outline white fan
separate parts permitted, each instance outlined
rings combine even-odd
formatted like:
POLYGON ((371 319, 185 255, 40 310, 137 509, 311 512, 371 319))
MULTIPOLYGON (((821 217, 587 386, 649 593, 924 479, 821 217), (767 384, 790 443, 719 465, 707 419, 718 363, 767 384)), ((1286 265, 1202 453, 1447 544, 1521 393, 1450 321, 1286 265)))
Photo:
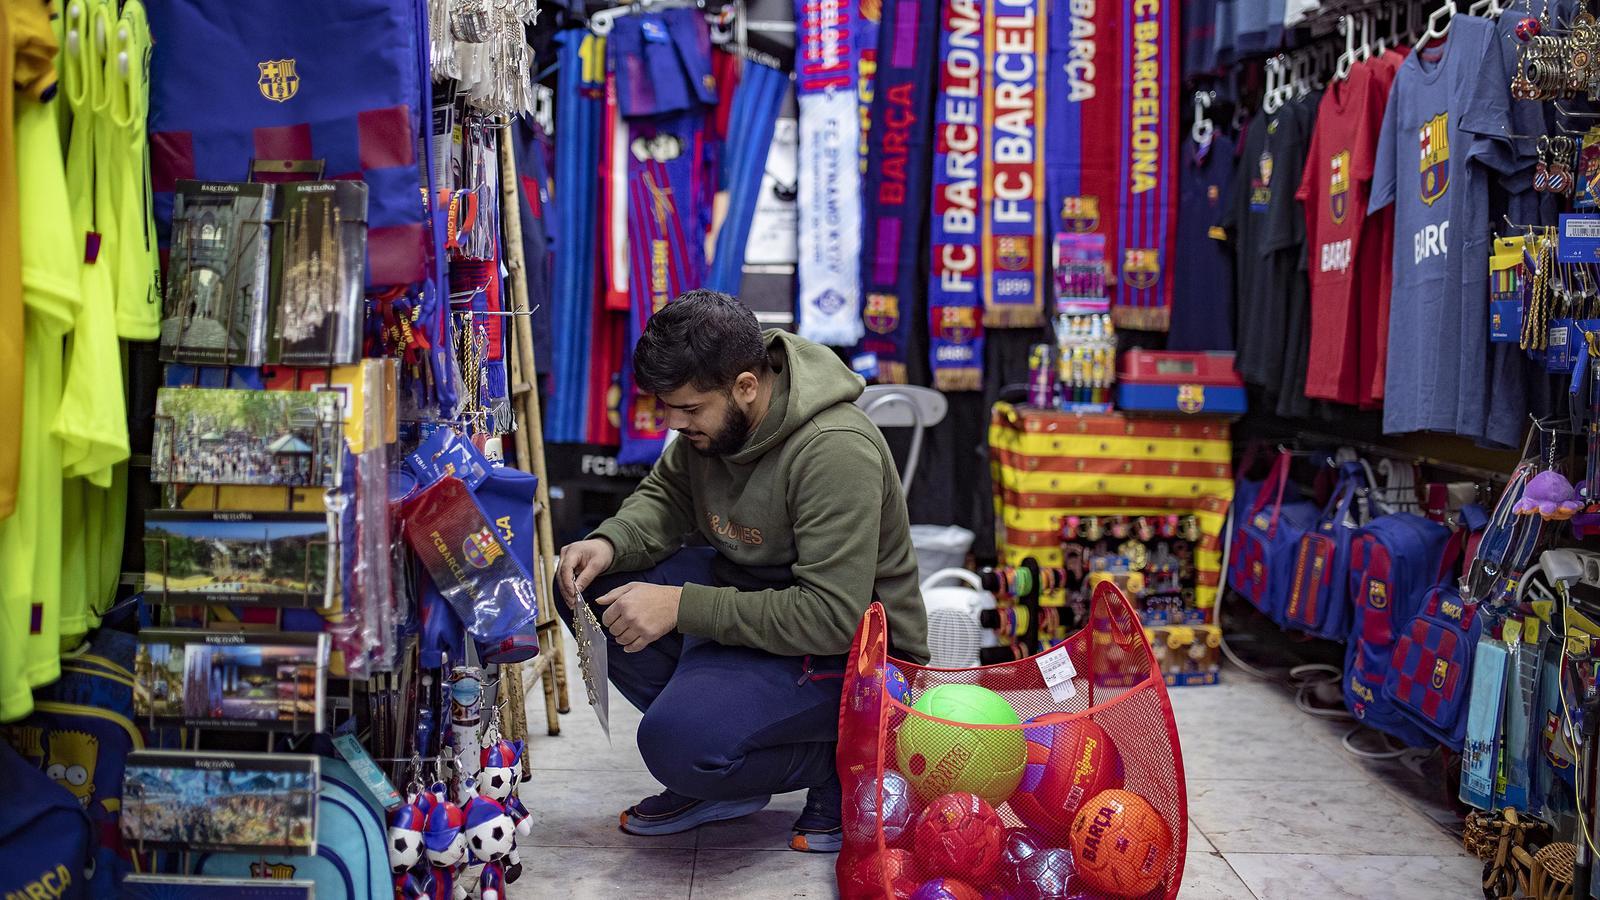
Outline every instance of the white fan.
POLYGON ((994 631, 981 625, 980 618, 984 611, 996 609, 996 601, 993 595, 983 589, 979 575, 965 569, 947 568, 935 572, 922 582, 921 591, 927 612, 930 665, 937 668, 970 668, 980 665, 979 650, 985 647, 999 646, 994 631))

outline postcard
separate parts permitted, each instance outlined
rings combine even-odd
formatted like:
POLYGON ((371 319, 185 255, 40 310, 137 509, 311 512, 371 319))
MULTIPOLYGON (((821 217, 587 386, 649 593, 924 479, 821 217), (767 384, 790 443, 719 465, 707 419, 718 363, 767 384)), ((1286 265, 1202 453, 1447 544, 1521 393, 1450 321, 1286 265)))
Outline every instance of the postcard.
POLYGON ((266 485, 288 487, 317 486, 329 488, 338 486, 343 449, 341 396, 334 392, 244 390, 196 388, 162 388, 157 391, 155 432, 152 454, 152 480, 159 483, 266 485))
POLYGON ((223 603, 237 605, 288 606, 322 609, 330 605, 333 596, 338 555, 337 526, 331 514, 218 511, 149 510, 145 516, 145 596, 153 603, 223 603))
POLYGON ((366 261, 368 186, 358 181, 323 181, 280 184, 280 226, 273 231, 274 264, 278 274, 271 360, 280 364, 328 366, 355 363, 359 358, 364 309, 363 291, 366 261))
POLYGON ((179 180, 175 194, 166 296, 161 327, 161 359, 168 361, 202 364, 259 365, 265 360, 270 248, 268 233, 275 187, 271 184, 206 182, 179 180))
POLYGON ((182 751, 134 751, 127 759, 123 785, 121 827, 126 842, 135 849, 172 849, 235 852, 271 850, 280 853, 313 854, 316 849, 316 817, 320 762, 315 755, 182 751))
MULTIPOLYGON (((230 900, 315 900, 315 883, 307 880, 279 880, 275 871, 264 870, 260 878, 230 878, 178 875, 130 874, 124 879, 120 895, 125 900, 216 900, 221 897, 230 900)), ((264 867, 271 864, 259 863, 264 867)))
POLYGON ((308 633, 236 633, 181 629, 148 629, 141 632, 135 659, 135 717, 198 728, 230 728, 309 733, 323 730, 323 701, 328 658, 328 635, 308 633))

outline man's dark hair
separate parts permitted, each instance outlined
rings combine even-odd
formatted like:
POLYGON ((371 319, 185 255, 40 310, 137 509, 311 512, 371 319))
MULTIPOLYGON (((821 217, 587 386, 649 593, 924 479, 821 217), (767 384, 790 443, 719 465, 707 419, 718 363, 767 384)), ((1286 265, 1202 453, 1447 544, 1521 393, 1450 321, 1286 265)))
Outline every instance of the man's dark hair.
POLYGON ((753 313, 735 298, 720 292, 699 289, 686 292, 651 317, 633 352, 634 381, 641 391, 654 394, 669 393, 688 384, 701 391, 729 391, 741 372, 763 373, 769 365, 761 330, 753 313))

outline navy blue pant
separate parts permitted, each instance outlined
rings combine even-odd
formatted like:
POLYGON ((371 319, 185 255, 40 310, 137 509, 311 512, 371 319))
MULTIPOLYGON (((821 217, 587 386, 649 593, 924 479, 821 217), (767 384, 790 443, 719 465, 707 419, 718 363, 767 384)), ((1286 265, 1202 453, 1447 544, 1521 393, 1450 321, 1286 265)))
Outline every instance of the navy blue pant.
MULTIPOLYGON (((649 771, 666 788, 689 797, 707 800, 737 800, 819 786, 834 775, 840 697, 846 660, 844 656, 789 657, 751 648, 722 645, 706 638, 671 632, 637 653, 627 653, 607 633, 609 677, 616 689, 644 714, 636 741, 649 771)), ((712 548, 684 548, 657 566, 642 572, 610 574, 597 579, 584 593, 594 599, 631 581, 676 586, 688 583, 723 586, 711 570, 715 552, 712 548)), ((571 628, 572 612, 558 595, 558 612, 571 628)), ((592 606, 598 619, 605 609, 592 606)))

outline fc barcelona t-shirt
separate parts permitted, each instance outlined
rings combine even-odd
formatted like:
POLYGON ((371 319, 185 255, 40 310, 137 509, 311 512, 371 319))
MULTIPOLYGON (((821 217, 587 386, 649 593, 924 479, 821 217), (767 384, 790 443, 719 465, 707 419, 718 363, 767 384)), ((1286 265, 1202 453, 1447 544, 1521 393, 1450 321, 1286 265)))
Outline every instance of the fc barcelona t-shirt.
POLYGON ((1360 267, 1366 211, 1384 99, 1377 94, 1371 65, 1362 62, 1352 67, 1348 78, 1332 82, 1323 97, 1297 197, 1305 204, 1310 295, 1310 349, 1305 390, 1308 397, 1355 405, 1364 398, 1360 381, 1361 297, 1377 294, 1380 271, 1377 266, 1360 267))
MULTIPOLYGON (((1383 423, 1384 432, 1455 431, 1460 354, 1472 350, 1460 346, 1459 268, 1450 266, 1450 257, 1462 255, 1461 229, 1452 227, 1452 191, 1460 188, 1471 136, 1461 130, 1461 121, 1494 31, 1489 21, 1457 15, 1443 43, 1412 54, 1399 68, 1384 114, 1368 213, 1394 205, 1393 284, 1391 298, 1383 423)), ((1481 257, 1473 264, 1486 265, 1481 257)))

